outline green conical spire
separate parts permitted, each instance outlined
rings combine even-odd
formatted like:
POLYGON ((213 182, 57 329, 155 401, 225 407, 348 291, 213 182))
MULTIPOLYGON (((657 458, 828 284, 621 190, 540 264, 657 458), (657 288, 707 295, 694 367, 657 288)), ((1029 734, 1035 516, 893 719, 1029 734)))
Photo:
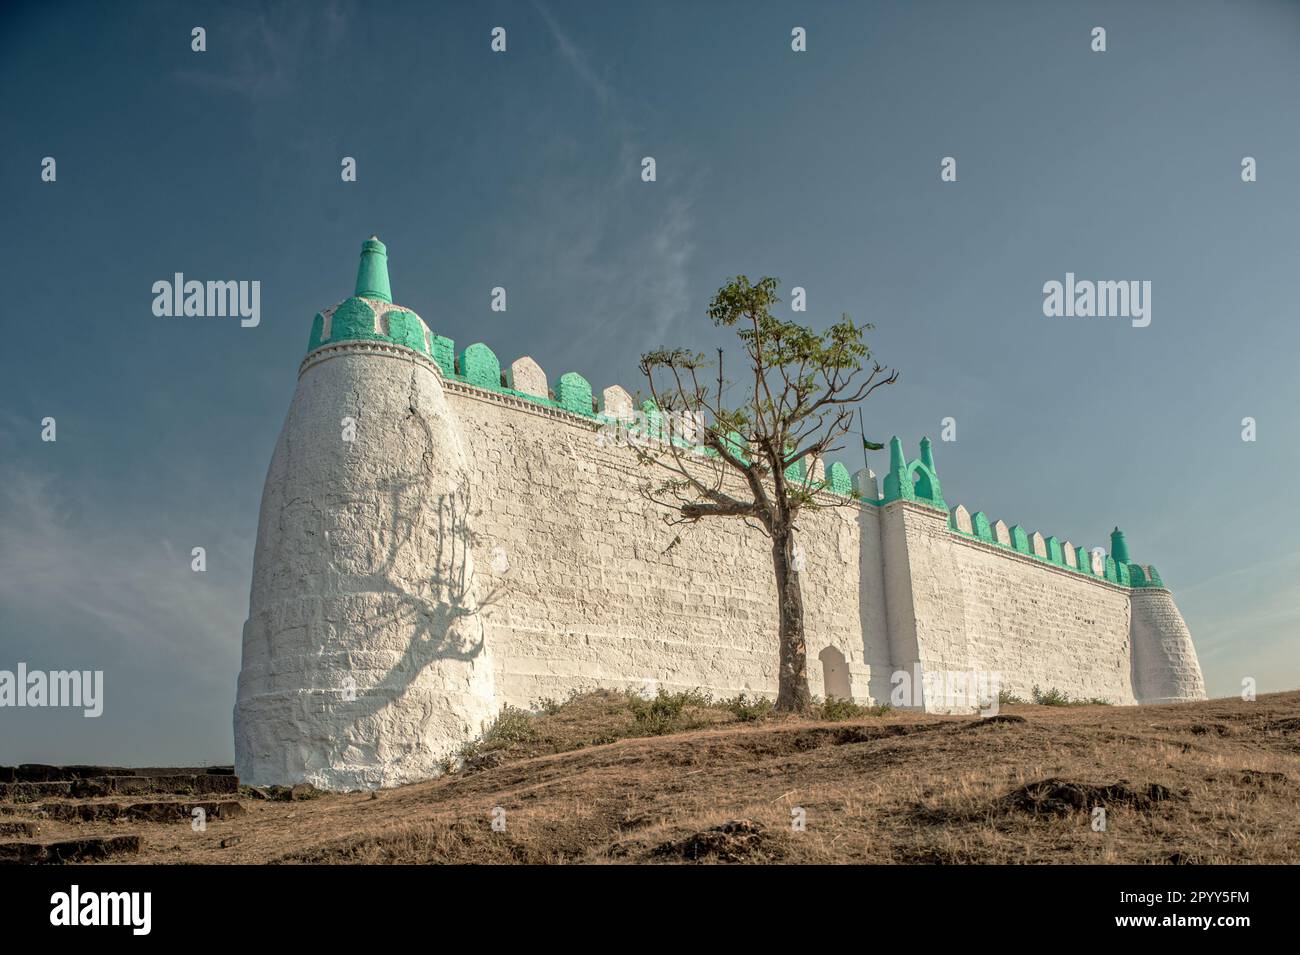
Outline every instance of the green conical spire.
POLYGON ((1129 557, 1124 533, 1116 526, 1110 535, 1111 541, 1111 552, 1110 556, 1118 563, 1128 563, 1129 557))
POLYGON ((392 299, 387 266, 387 256, 386 247, 375 235, 363 243, 354 296, 378 299, 391 304, 392 299))
POLYGON ((906 470, 906 464, 901 441, 898 437, 894 435, 889 442, 890 456, 890 470, 885 476, 883 484, 884 500, 890 502, 901 498, 914 499, 912 491, 912 484, 906 470))
POLYGON ((935 470, 931 440, 927 437, 922 437, 920 444, 920 461, 933 471, 935 470))
POLYGON ((901 440, 896 436, 892 436, 890 443, 890 466, 891 472, 901 472, 905 470, 905 460, 901 440))

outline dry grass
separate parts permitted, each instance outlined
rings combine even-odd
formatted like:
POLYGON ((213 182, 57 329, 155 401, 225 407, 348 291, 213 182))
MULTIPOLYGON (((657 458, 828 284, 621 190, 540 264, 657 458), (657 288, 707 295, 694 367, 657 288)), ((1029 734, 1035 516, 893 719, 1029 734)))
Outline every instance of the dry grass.
MULTIPOLYGON (((141 862, 500 863, 741 862, 998 863, 1233 863, 1296 862, 1300 857, 1300 693, 1141 708, 1005 706, 1002 713, 1024 718, 991 722, 899 712, 861 715, 839 722, 779 719, 698 699, 670 703, 651 713, 621 693, 581 696, 539 717, 508 717, 506 728, 470 753, 466 767, 437 780, 371 794, 328 795, 305 802, 248 802, 249 814, 195 833, 186 825, 132 825, 145 836, 141 862), (1105 832, 1092 831, 1091 808, 1101 802, 1107 809, 1105 832), (792 831, 791 812, 800 807, 806 815, 806 830, 792 831), (491 829, 494 808, 505 810, 505 832, 491 829), (239 844, 220 848, 233 835, 239 844)), ((111 824, 82 824, 76 831, 113 831, 111 824)))

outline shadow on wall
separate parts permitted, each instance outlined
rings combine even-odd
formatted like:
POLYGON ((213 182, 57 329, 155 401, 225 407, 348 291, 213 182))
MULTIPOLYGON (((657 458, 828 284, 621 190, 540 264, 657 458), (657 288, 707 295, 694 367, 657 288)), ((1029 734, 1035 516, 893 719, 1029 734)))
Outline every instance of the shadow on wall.
MULTIPOLYGON (((429 506, 428 481, 400 481, 379 490, 393 519, 381 532, 382 553, 345 592, 378 596, 380 600, 357 602, 365 608, 360 619, 347 619, 346 627, 358 634, 399 635, 404 649, 399 659, 374 683, 362 682, 353 698, 333 697, 334 725, 348 725, 352 732, 331 737, 318 769, 327 769, 357 762, 359 748, 372 751, 364 760, 395 760, 404 752, 417 752, 428 746, 427 739, 445 738, 450 720, 459 719, 454 701, 438 698, 466 696, 474 693, 473 667, 488 668, 483 612, 497 600, 497 587, 480 599, 476 592, 471 547, 478 542, 470 526, 472 507, 468 491, 438 494, 435 506, 429 506), (468 671, 454 670, 432 682, 430 696, 422 702, 408 692, 426 670, 453 661, 467 665, 468 671), (411 727, 398 738, 391 735, 394 725, 411 727)), ((366 666, 349 652, 348 666, 366 666)), ((423 468, 428 473, 434 461, 426 453, 423 468)), ((463 725, 463 733, 477 732, 477 726, 463 725)))

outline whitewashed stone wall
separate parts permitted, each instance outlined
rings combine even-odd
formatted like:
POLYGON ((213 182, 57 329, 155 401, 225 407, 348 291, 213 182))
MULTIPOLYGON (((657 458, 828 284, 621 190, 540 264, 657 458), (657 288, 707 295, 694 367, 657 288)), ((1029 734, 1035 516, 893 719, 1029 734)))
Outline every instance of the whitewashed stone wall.
POLYGON ((1105 698, 1116 704, 1133 704, 1128 590, 974 541, 949 535, 950 562, 948 573, 957 575, 964 626, 969 636, 969 654, 972 666, 1001 673, 1003 689, 1028 699, 1035 685, 1045 691, 1053 687, 1075 698, 1105 698))
POLYGON ((1174 702, 1191 699, 1204 699, 1206 695, 1202 674, 1189 631, 1171 596, 1166 590, 1144 590, 1132 594, 1133 680, 1136 695, 1144 703, 1174 702))
MULTIPOLYGON (((735 519, 716 519, 670 529, 663 520, 666 511, 647 501, 639 489, 656 478, 655 468, 639 465, 630 447, 600 445, 594 424, 452 383, 447 387, 474 472, 472 505, 475 563, 489 598, 484 612, 500 701, 522 707, 544 697, 562 697, 575 687, 705 689, 717 695, 776 693, 777 635, 774 582, 768 538, 735 519)), ((803 575, 812 692, 823 695, 821 653, 828 645, 840 651, 855 682, 854 697, 869 699, 867 653, 863 640, 857 575, 860 547, 860 511, 850 504, 807 513, 798 530, 807 565, 803 575)))
MULTIPOLYGON (((658 475, 628 448, 599 441, 594 423, 528 400, 445 381, 434 362, 409 350, 378 342, 346 342, 309 354, 269 470, 263 499, 235 717, 236 772, 252 784, 308 782, 329 790, 390 785, 436 775, 442 759, 476 734, 504 703, 522 707, 590 687, 776 694, 777 614, 769 544, 761 532, 730 518, 671 528, 639 489, 658 475), (355 442, 341 436, 345 416, 356 421, 355 442)), ((1204 687, 1190 635, 1167 591, 1129 590, 953 533, 940 511, 897 501, 884 507, 838 506, 806 512, 799 524, 811 691, 887 702, 899 671, 997 671, 1006 690, 1027 697, 1035 686, 1122 703, 1204 698, 1204 687)), ((509 369, 517 390, 544 394, 547 377, 528 359, 509 369)), ((604 392, 609 410, 631 414, 631 399, 620 388, 604 392)), ((999 541, 1010 539, 1004 522, 993 525, 999 541)), ((867 471, 858 485, 876 487, 867 471)))
POLYGON ((440 759, 460 741, 476 733, 498 709, 488 646, 483 629, 467 522, 469 476, 458 424, 450 412, 433 364, 405 349, 379 343, 353 343, 315 351, 308 358, 272 460, 263 496, 234 722, 236 773, 253 785, 307 782, 330 790, 394 785, 437 775, 440 759), (355 441, 344 440, 344 417, 355 421, 355 441))

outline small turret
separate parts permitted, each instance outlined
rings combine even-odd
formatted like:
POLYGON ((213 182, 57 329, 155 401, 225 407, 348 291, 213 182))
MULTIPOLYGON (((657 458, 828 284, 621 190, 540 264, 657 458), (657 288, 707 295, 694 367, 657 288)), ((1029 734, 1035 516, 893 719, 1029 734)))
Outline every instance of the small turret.
POLYGON ((931 440, 927 436, 923 436, 920 442, 920 459, 931 471, 935 470, 931 440))
POLYGON ((885 476, 883 500, 886 504, 895 500, 919 501, 947 511, 934 463, 932 444, 928 437, 923 437, 920 443, 920 457, 910 462, 906 461, 900 439, 895 435, 890 442, 890 472, 885 476))
POLYGON ((387 266, 386 246, 373 234, 363 245, 354 296, 377 299, 392 304, 392 298, 387 266))
POLYGON ((1125 564, 1129 562, 1129 555, 1124 534, 1116 525, 1110 536, 1111 542, 1111 555, 1117 564, 1125 564))
POLYGON ((897 436, 892 436, 890 443, 890 468, 891 472, 901 472, 905 470, 906 464, 901 441, 897 436))

